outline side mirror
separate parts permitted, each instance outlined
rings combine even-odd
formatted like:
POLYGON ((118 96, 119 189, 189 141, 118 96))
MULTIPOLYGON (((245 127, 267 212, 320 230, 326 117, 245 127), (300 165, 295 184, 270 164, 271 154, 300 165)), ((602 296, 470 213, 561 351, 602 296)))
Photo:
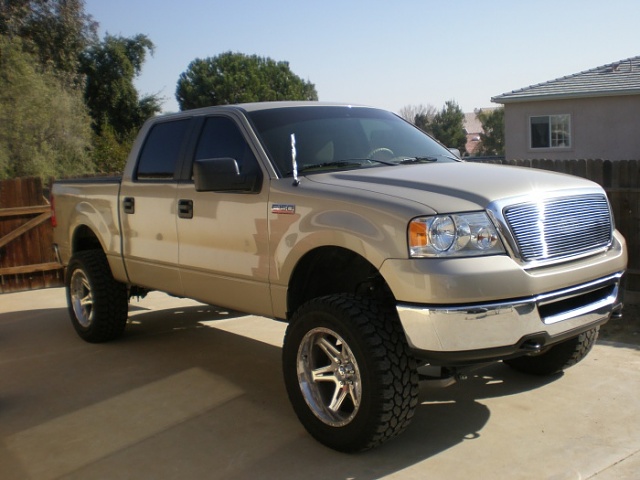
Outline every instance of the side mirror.
POLYGON ((461 159, 461 154, 459 149, 455 148, 448 148, 449 151, 457 157, 455 158, 461 159))
POLYGON ((194 162, 193 171, 194 182, 196 191, 241 192, 256 192, 260 190, 262 175, 260 170, 257 166, 249 171, 241 173, 238 163, 234 158, 221 158, 199 159, 194 162))

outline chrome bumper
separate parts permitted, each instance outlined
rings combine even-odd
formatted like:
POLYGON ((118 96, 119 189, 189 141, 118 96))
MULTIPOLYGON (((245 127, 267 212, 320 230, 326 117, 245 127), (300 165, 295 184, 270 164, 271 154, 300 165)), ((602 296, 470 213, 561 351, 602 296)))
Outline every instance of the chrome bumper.
POLYGON ((477 360, 484 358, 515 355, 519 350, 529 350, 534 343, 538 349, 567 337, 606 322, 614 311, 622 306, 619 298, 622 272, 574 287, 508 302, 455 306, 434 306, 399 304, 397 310, 410 347, 420 356, 426 357, 477 360))

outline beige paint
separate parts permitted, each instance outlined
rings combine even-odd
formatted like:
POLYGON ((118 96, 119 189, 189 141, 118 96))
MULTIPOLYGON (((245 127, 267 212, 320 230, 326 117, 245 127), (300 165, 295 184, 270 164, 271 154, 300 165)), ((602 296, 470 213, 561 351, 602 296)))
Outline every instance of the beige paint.
MULTIPOLYGON (((149 187, 159 198, 148 207, 154 212, 141 216, 144 196, 136 195, 136 215, 123 215, 124 256, 130 278, 120 280, 251 313, 282 318, 286 311, 286 291, 297 262, 309 251, 322 246, 338 246, 357 253, 379 269, 398 301, 439 305, 491 301, 528 296, 583 283, 625 269, 626 261, 623 239, 618 236, 608 253, 539 269, 526 269, 509 256, 448 259, 409 259, 406 238, 407 224, 417 216, 438 213, 481 211, 496 200, 515 197, 602 190, 599 186, 582 178, 526 169, 466 163, 443 164, 374 169, 358 174, 347 172, 309 176, 294 188, 290 179, 266 180, 259 195, 238 195, 195 192, 193 183, 178 186, 179 198, 194 198, 195 219, 178 220, 175 207, 176 189, 149 187), (273 204, 290 205, 296 210, 293 214, 277 214, 270 211, 273 204), (176 220, 181 244, 175 244, 176 220)), ((72 222, 75 226, 84 222, 101 237, 103 245, 115 245, 110 233, 99 227, 105 220, 99 216, 87 216, 72 222)), ((85 189, 84 195, 90 198, 93 186, 56 184, 58 208, 72 208, 73 198, 66 198, 68 189, 85 189)), ((68 252, 70 225, 55 230, 55 240, 68 252)), ((114 217, 107 207, 101 211, 106 218, 114 217)), ((122 192, 129 191, 125 179, 122 192)))
MULTIPOLYGON (((152 121, 144 127, 128 160, 119 197, 136 196, 136 214, 124 214, 115 185, 60 183, 54 185, 59 224, 53 239, 60 247, 63 262, 69 262, 73 232, 83 224, 99 237, 117 280, 251 313, 284 319, 287 309, 287 291, 296 265, 305 254, 319 247, 341 247, 361 256, 378 269, 398 301, 412 304, 453 305, 465 302, 491 302, 526 297, 577 285, 624 270, 627 261, 623 238, 617 237, 608 251, 558 264, 526 268, 510 256, 446 259, 409 259, 406 228, 413 218, 432 214, 486 211, 494 202, 554 195, 571 195, 589 192, 604 193, 598 185, 580 178, 541 171, 460 162, 375 168, 357 172, 347 171, 310 175, 295 186, 290 178, 275 178, 262 151, 258 152, 264 169, 263 185, 258 194, 197 193, 193 183, 136 183, 131 181, 137 150, 152 121), (186 221, 177 217, 177 199, 191 199, 194 203, 194 218, 186 221), (115 267, 121 254, 128 272, 115 267)), ((539 103, 535 114, 567 113, 566 108, 539 103)), ((577 105, 571 112, 575 130, 582 125, 577 105)), ((582 137, 574 134, 574 146, 580 145, 582 137)), ((521 111, 520 117, 527 120, 530 112, 521 111)))
POLYGON ((576 98, 550 101, 510 102, 505 105, 505 139, 507 160, 514 159, 590 159, 619 160, 638 159, 640 152, 640 95, 576 98), (530 128, 529 120, 531 116, 571 114, 571 123, 572 145, 568 148, 530 149, 530 128))

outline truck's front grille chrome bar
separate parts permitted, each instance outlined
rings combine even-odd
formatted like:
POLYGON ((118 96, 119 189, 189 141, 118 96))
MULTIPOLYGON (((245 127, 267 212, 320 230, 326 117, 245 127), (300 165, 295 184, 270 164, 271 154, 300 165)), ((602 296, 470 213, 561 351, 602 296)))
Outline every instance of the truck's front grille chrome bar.
POLYGON ((512 232, 522 259, 526 262, 577 256, 609 246, 612 241, 613 229, 608 201, 603 194, 586 195, 551 198, 509 206, 504 209, 504 216, 512 232))

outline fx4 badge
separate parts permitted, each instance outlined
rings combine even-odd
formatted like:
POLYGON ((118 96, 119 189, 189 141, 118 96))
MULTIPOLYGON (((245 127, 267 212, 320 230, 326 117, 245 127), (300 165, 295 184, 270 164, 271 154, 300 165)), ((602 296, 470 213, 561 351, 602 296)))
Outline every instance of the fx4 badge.
POLYGON ((295 214, 295 205, 285 204, 272 204, 271 211, 274 214, 295 214))

